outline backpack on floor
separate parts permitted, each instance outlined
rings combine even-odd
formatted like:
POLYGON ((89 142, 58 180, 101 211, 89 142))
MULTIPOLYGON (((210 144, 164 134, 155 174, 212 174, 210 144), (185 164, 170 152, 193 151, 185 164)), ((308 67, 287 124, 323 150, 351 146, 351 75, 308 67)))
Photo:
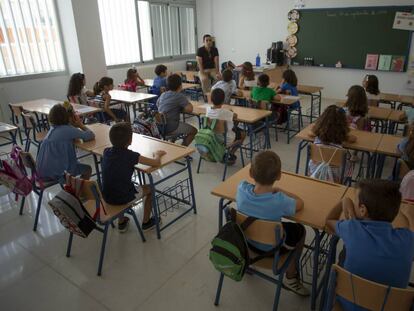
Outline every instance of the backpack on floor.
POLYGON ((88 236, 92 230, 96 229, 96 225, 95 221, 99 213, 101 206, 101 202, 97 199, 96 213, 92 218, 79 198, 79 194, 83 184, 83 180, 66 174, 66 183, 63 190, 62 190, 50 201, 48 203, 51 208, 60 221, 62 225, 72 233, 84 238, 88 236))
POLYGON ((273 255, 279 247, 275 247, 269 251, 250 259, 247 241, 243 232, 258 218, 252 217, 247 217, 242 224, 236 224, 236 210, 232 208, 230 211, 231 220, 225 224, 211 242, 212 247, 209 253, 209 258, 216 270, 222 273, 231 279, 237 281, 241 281, 248 266, 260 260, 273 255))
POLYGON ((318 148, 322 161, 315 169, 311 176, 309 177, 316 179, 324 181, 335 182, 335 177, 333 171, 333 170, 330 164, 336 153, 338 149, 335 149, 330 159, 326 162, 324 159, 320 148, 318 148))
POLYGON ((0 183, 12 191, 16 196, 16 201, 19 195, 23 196, 27 196, 31 192, 33 188, 33 183, 31 179, 27 175, 23 164, 21 159, 20 154, 23 150, 18 146, 14 144, 12 151, 10 155, 10 159, 0 160, 0 183))
POLYGON ((195 137, 195 146, 200 154, 201 157, 206 160, 212 162, 222 162, 225 154, 226 153, 226 149, 224 145, 217 141, 214 131, 217 121, 216 119, 213 119, 209 127, 207 123, 208 119, 207 117, 202 117, 202 128, 198 132, 195 137))
POLYGON ((133 132, 139 134, 148 136, 156 138, 161 138, 161 135, 156 123, 155 116, 151 115, 147 115, 149 116, 137 117, 134 121, 132 127, 133 128, 133 132))

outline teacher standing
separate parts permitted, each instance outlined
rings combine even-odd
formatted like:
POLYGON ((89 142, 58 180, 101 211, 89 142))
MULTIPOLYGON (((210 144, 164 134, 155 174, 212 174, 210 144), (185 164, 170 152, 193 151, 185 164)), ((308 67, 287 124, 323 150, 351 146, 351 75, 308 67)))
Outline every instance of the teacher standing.
POLYGON ((203 36, 203 41, 204 45, 198 49, 197 54, 197 59, 199 70, 199 75, 201 82, 202 89, 204 94, 210 92, 211 88, 211 82, 217 80, 221 78, 219 68, 219 54, 217 48, 213 47, 213 41, 211 35, 207 34, 203 36))

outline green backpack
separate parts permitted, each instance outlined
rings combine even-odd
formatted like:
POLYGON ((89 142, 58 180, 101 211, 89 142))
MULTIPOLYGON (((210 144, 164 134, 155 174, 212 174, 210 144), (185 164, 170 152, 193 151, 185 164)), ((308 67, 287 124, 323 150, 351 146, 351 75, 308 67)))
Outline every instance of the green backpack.
POLYGON ((247 217, 245 221, 240 225, 235 222, 236 216, 236 210, 231 207, 230 212, 231 220, 224 225, 219 231, 215 238, 211 242, 212 247, 209 253, 209 258, 216 270, 222 273, 231 279, 237 281, 241 281, 248 266, 258 261, 267 257, 273 257, 274 253, 278 250, 279 246, 276 247, 253 258, 250 258, 248 249, 248 245, 243 231, 244 231, 258 218, 252 217, 247 217))
POLYGON ((207 123, 208 119, 207 117, 202 117, 202 127, 198 132, 195 137, 195 146, 200 154, 201 157, 206 160, 212 162, 222 162, 224 156, 226 152, 226 147, 217 141, 214 131, 217 121, 216 119, 212 119, 211 125, 209 127, 207 123))

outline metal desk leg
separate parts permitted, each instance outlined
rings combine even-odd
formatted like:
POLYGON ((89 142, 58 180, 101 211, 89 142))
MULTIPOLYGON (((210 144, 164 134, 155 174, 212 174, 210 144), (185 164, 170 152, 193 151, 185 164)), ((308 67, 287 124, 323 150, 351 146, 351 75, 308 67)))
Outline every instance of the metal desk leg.
POLYGON ((253 126, 249 124, 248 127, 249 131, 249 135, 250 141, 249 140, 250 155, 250 159, 253 159, 253 141, 254 139, 253 126))
POLYGON ((267 149, 271 149, 270 132, 269 122, 269 117, 266 117, 265 120, 265 124, 266 128, 265 129, 266 145, 267 149))
POLYGON ((313 121, 313 112, 314 100, 314 96, 311 92, 310 97, 311 95, 311 103, 310 118, 310 123, 314 122, 313 121))
POLYGON ((303 149, 307 146, 308 142, 304 140, 303 140, 298 144, 297 159, 296 164, 296 168, 295 173, 298 174, 299 172, 300 167, 301 153, 303 149))
POLYGON ((218 226, 218 230, 220 230, 223 224, 223 220, 224 204, 224 198, 221 198, 219 201, 219 209, 218 226))
POLYGON ((190 187, 192 202, 192 207, 194 214, 197 214, 196 205, 196 201, 194 189, 193 182, 191 166, 191 162, 190 157, 186 157, 187 166, 188 170, 189 177, 190 187))
POLYGON ((100 189, 102 190, 101 176, 100 175, 99 162, 96 154, 93 154, 94 161, 96 173, 97 178, 97 182, 100 189))
POLYGON ((311 310, 315 310, 316 308, 316 301, 318 294, 318 274, 319 262, 320 242, 320 233, 318 229, 313 229, 315 234, 315 245, 313 257, 314 264, 313 262, 312 282, 311 303, 311 310))
POLYGON ((336 236, 332 236, 330 242, 330 244, 328 256, 328 260, 326 264, 325 273, 323 277, 323 288, 321 296, 321 299, 319 307, 319 311, 322 311, 324 307, 324 303, 326 298, 327 291, 329 278, 331 267, 335 261, 336 257, 336 253, 337 245, 339 238, 336 236))
POLYGON ((153 212, 153 216, 155 220, 157 236, 158 239, 161 239, 161 233, 159 221, 158 209, 156 197, 156 191, 154 183, 153 177, 151 174, 147 174, 149 179, 149 185, 151 189, 152 205, 153 212))
POLYGON ((9 132, 10 136, 11 136, 11 140, 13 145, 17 145, 17 139, 16 141, 17 131, 18 131, 20 130, 18 129, 15 131, 13 131, 9 132))
POLYGON ((287 112, 287 122, 286 126, 287 132, 287 142, 289 145, 290 141, 290 123, 291 111, 288 107, 287 112))

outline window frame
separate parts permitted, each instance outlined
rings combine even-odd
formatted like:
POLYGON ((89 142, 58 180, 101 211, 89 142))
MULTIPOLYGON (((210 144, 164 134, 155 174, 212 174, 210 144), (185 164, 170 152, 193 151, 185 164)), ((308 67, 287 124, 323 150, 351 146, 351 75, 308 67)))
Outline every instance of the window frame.
MULTIPOLYGON (((161 62, 184 60, 188 59, 190 57, 195 57, 197 49, 197 44, 198 40, 197 35, 197 22, 196 5, 181 3, 177 3, 163 2, 147 0, 135 0, 135 5, 137 20, 138 37, 140 53, 140 59, 133 63, 127 63, 112 65, 106 65, 107 69, 117 69, 139 64, 140 65, 146 65, 157 64, 161 62), (155 57, 154 48, 154 40, 152 22, 152 18, 151 9, 149 9, 151 28, 151 35, 153 54, 153 59, 148 61, 143 61, 143 57, 141 39, 141 31, 139 22, 138 5, 138 1, 145 1, 149 3, 149 5, 160 5, 176 7, 185 7, 194 9, 194 18, 195 34, 194 38, 195 44, 195 53, 181 55, 159 57, 155 57)), ((180 54, 182 50, 181 43, 181 32, 179 33, 180 41, 180 54)), ((178 22, 180 28, 180 18, 178 22)))
POLYGON ((27 80, 39 78, 47 78, 59 76, 65 76, 69 74, 68 67, 67 57, 65 43, 63 37, 61 20, 60 15, 60 10, 58 9, 57 0, 52 0, 56 16, 57 28, 57 33, 59 37, 62 53, 63 63, 64 69, 55 71, 51 71, 35 73, 22 74, 0 77, 0 83, 5 82, 9 82, 23 80, 27 80))

